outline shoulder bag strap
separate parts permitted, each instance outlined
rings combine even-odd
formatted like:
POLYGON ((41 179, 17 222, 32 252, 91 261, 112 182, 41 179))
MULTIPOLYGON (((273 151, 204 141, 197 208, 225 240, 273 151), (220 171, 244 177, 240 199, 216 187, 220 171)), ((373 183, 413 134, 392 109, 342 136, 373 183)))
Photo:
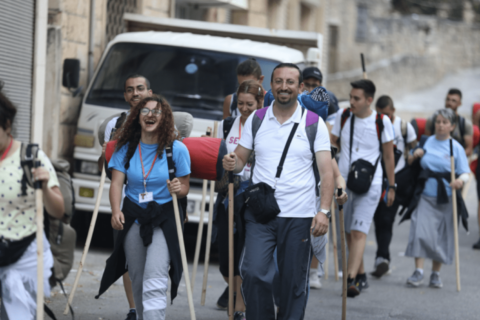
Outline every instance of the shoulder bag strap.
POLYGON ((350 139, 349 156, 349 160, 351 166, 352 160, 351 158, 352 154, 353 139, 354 135, 354 123, 355 115, 352 115, 351 119, 350 130, 350 139))
MULTIPOLYGON (((283 168, 284 162, 285 162, 288 151, 288 150, 293 139, 295 133, 300 122, 296 122, 298 123, 294 123, 293 127, 288 138, 281 157, 279 165, 277 166, 277 170, 275 178, 276 179, 274 189, 276 188, 276 184, 281 175, 283 168)), ((302 108, 302 115, 300 121, 302 121, 305 108, 302 108)))

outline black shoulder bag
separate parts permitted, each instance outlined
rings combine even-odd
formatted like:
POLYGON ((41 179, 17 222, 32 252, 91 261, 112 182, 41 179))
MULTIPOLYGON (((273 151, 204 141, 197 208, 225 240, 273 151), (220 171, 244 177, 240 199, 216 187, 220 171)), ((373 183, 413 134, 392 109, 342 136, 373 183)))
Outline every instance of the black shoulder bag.
MULTIPOLYGON (((382 155, 380 154, 375 163, 375 165, 373 165, 368 161, 361 159, 356 160, 355 162, 351 163, 352 149, 353 143, 354 121, 355 117, 353 114, 351 119, 350 134, 350 146, 349 150, 350 158, 350 164, 351 162, 349 173, 348 172, 347 185, 348 189, 357 194, 363 194, 367 193, 371 185, 373 178, 375 174, 378 163, 382 155)), ((379 141, 380 147, 381 150, 381 141, 379 141)))
MULTIPOLYGON (((244 194, 245 202, 247 206, 253 214, 257 222, 264 224, 274 219, 281 211, 275 198, 274 194, 277 182, 281 175, 288 150, 293 139, 295 133, 299 124, 300 123, 294 123, 294 125, 286 143, 279 165, 277 166, 277 170, 275 178, 276 182, 273 188, 266 183, 262 182, 251 185, 245 189, 244 194)), ((253 166, 251 173, 253 178, 253 166)), ((303 113, 304 109, 302 109, 302 119, 303 117, 303 113)))

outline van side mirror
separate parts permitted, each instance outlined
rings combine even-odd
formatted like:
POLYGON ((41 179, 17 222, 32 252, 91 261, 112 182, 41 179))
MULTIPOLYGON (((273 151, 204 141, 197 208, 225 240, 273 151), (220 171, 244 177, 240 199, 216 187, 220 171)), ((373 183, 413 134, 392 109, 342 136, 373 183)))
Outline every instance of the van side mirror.
POLYGON ((63 64, 62 85, 67 88, 72 92, 74 97, 82 90, 82 87, 79 88, 80 65, 80 59, 65 59, 63 64), (71 91, 75 88, 76 90, 71 91))

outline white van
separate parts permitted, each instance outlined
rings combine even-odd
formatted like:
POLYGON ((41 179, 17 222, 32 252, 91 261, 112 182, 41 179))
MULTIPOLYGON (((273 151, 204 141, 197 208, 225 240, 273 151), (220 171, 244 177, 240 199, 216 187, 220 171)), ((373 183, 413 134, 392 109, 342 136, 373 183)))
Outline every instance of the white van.
MULTIPOLYGON (((141 74, 149 80, 154 93, 163 95, 172 106, 174 111, 183 111, 192 114, 195 120, 191 136, 199 136, 205 133, 207 127, 213 127, 213 122, 222 120, 223 111, 222 107, 224 98, 237 89, 236 68, 239 63, 251 57, 255 58, 259 63, 265 76, 264 86, 265 90, 270 89, 270 76, 274 67, 281 62, 295 63, 303 69, 306 59, 301 51, 283 46, 253 41, 187 33, 163 32, 148 31, 121 34, 108 44, 93 79, 89 85, 82 103, 77 132, 75 138, 73 183, 76 199, 75 207, 77 211, 92 212, 98 191, 100 175, 96 164, 102 150, 97 137, 98 129, 105 119, 124 110, 128 110, 129 106, 124 100, 124 83, 127 76, 133 74, 141 74)), ((190 222, 199 223, 202 181, 192 178, 187 210, 190 222)), ((109 182, 107 177, 102 197, 99 212, 104 213, 111 213, 109 201, 109 182)), ((208 222, 208 214, 205 214, 204 222, 208 222)), ((207 196, 207 208, 210 200, 207 196)))

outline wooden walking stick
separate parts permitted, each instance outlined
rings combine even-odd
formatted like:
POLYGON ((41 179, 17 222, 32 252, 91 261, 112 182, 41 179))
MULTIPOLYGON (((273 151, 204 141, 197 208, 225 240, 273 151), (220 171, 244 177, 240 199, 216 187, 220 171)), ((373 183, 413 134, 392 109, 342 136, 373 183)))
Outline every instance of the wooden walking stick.
MULTIPOLYGON (((325 279, 328 279, 329 275, 329 243, 328 241, 325 247, 326 254, 324 266, 324 275, 325 279)), ((326 235, 327 239, 329 238, 329 234, 330 234, 329 230, 329 226, 326 235)))
MULTIPOLYGON (((346 311, 347 289, 347 261, 346 252, 345 233, 344 216, 343 209, 343 205, 338 205, 339 214, 340 232, 341 240, 342 262, 342 268, 343 272, 342 279, 343 283, 342 288, 342 320, 346 320, 346 311)), ((342 196, 342 190, 340 187, 338 190, 338 196, 342 196)))
MULTIPOLYGON (((215 181, 211 181, 210 186, 209 209, 209 215, 207 232, 206 247, 205 257, 204 272, 202 289, 201 304, 203 307, 205 304, 206 294, 208 275, 209 260, 210 256, 211 241, 213 222, 214 197, 215 181)), ((217 135, 218 122, 214 122, 213 136, 216 137, 217 135)))
POLYGON ((104 186, 106 176, 105 165, 102 170, 98 192, 98 193, 93 213, 88 233, 81 260, 79 266, 77 273, 66 307, 64 311, 64 315, 68 314, 69 309, 74 297, 75 292, 79 282, 85 262, 88 251, 90 246, 93 233, 97 218, 104 186))
MULTIPOLYGON (((457 205, 456 190, 452 189, 452 195, 453 217, 454 238, 455 254, 456 278, 457 286, 457 290, 459 293, 461 289, 460 278, 459 252, 458 235, 458 230, 457 209, 457 205)), ((453 151, 453 145, 452 138, 450 138, 450 149, 451 171, 451 182, 455 181, 455 167, 453 151)))
MULTIPOLYGON (((36 304, 37 302, 36 317, 37 320, 44 320, 44 286, 43 271, 44 267, 43 262, 43 244, 44 228, 43 221, 44 223, 43 206, 43 198, 42 181, 35 181, 34 183, 36 206, 36 221, 37 229, 36 233, 37 251, 37 297, 36 304)), ((35 159, 34 166, 36 169, 42 166, 39 160, 35 159)))
MULTIPOLYGON (((181 219, 178 206, 177 197, 176 193, 172 193, 172 200, 174 208, 174 212, 178 237, 182 263, 187 293, 187 297, 189 305, 190 315, 191 320, 195 320, 196 318, 193 301, 192 292, 189 275, 184 242, 182 229, 182 225, 183 221, 181 219)), ((174 173, 169 169, 169 177, 171 182, 175 178, 174 173)), ((171 146, 166 148, 167 155, 172 152, 171 146)))
POLYGON ((229 243, 229 299, 228 304, 229 320, 233 320, 234 314, 234 182, 233 171, 229 171, 229 215, 228 219, 229 243))
POLYGON ((361 56, 361 60, 363 75, 363 79, 367 79, 367 75, 365 65, 364 56, 362 52, 360 55, 361 56))
POLYGON ((331 211, 332 213, 331 218, 331 222, 332 228, 331 226, 332 232, 333 246, 334 266, 335 277, 335 281, 339 281, 339 274, 338 276, 339 270, 338 262, 337 241, 336 218, 335 215, 335 204, 333 200, 332 202, 331 211))
MULTIPOLYGON (((203 182, 202 194, 202 198, 200 210, 200 215, 197 234, 197 239, 193 265, 191 285, 192 291, 193 291, 196 275, 198 265, 199 257, 201 246, 203 231, 204 224, 203 222, 204 218, 206 198, 206 194, 208 186, 208 180, 204 179, 203 182)), ((206 135, 210 136, 211 132, 211 128, 207 128, 206 135)))

